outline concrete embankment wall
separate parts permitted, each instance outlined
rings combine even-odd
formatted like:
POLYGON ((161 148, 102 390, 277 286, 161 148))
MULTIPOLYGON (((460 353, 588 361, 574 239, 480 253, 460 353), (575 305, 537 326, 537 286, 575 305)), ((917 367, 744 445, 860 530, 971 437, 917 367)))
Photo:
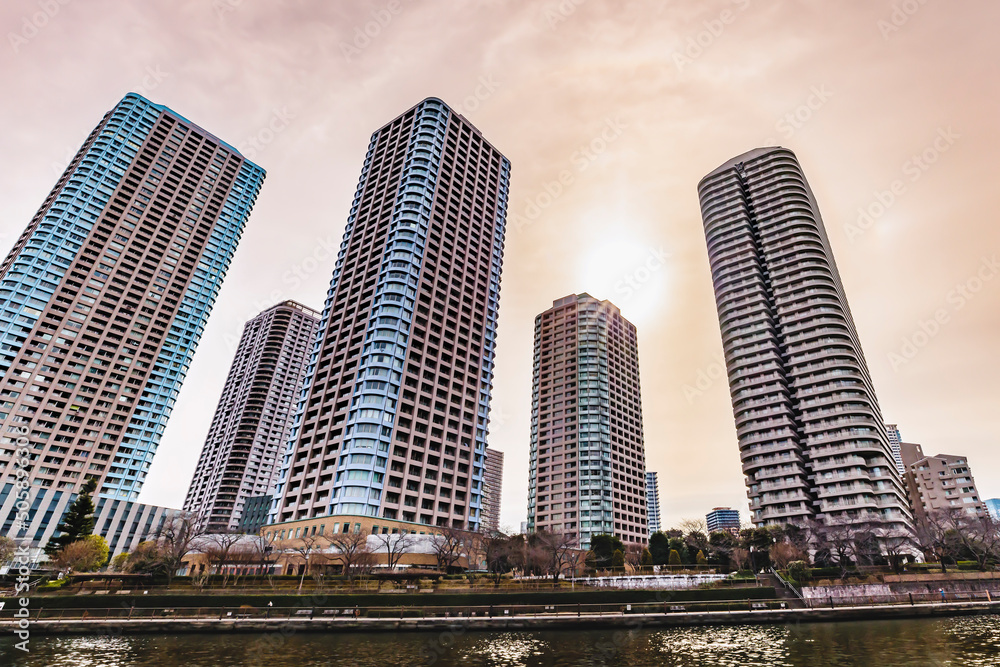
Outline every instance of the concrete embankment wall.
POLYGON ((802 594, 807 599, 827 600, 831 597, 835 600, 867 599, 876 602, 882 602, 912 594, 920 600, 938 596, 942 589, 949 599, 974 595, 982 597, 988 592, 992 595, 993 599, 1000 600, 1000 579, 962 580, 940 580, 929 579, 920 581, 889 581, 885 583, 871 584, 839 585, 803 587, 802 594))
MULTIPOLYGON (((858 607, 691 613, 639 614, 575 616, 570 614, 549 616, 482 618, 335 619, 320 618, 266 619, 185 619, 39 620, 30 622, 32 636, 71 634, 82 635, 112 635, 150 633, 170 634, 196 632, 208 633, 329 632, 389 632, 412 631, 449 632, 549 629, 643 628, 749 624, 783 624, 938 617, 1000 613, 1000 602, 966 603, 858 607)), ((13 629, 11 622, 1 622, 0 630, 9 631, 13 629)))

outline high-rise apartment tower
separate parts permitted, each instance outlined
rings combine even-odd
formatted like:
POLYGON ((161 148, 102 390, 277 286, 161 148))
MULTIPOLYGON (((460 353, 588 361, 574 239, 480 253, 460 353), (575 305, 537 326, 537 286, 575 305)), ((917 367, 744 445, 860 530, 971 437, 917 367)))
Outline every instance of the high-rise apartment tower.
POLYGON ((293 301, 286 301, 262 312, 246 323, 225 385, 198 462, 183 508, 200 516, 210 531, 236 530, 240 525, 243 510, 247 499, 268 494, 277 480, 279 460, 287 443, 307 363, 313 347, 319 324, 319 314, 293 301))
POLYGON ((660 504, 658 486, 658 474, 652 470, 645 473, 646 491, 647 521, 648 532, 650 535, 661 530, 660 511, 660 504))
POLYGON ((545 531, 577 535, 581 548, 588 548, 593 534, 614 534, 627 543, 642 543, 648 539, 645 466, 636 329, 613 304, 582 293, 555 300, 553 307, 536 317, 535 324, 528 513, 528 531, 545 531))
POLYGON ((501 505, 504 457, 504 452, 491 448, 487 448, 484 487, 484 518, 482 523, 484 528, 495 531, 499 530, 499 521, 501 505))
POLYGON ((158 443, 264 177, 263 169, 244 159, 237 150, 169 109, 129 93, 95 127, 0 266, 0 413, 5 427, 0 446, 0 516, 5 534, 14 526, 11 458, 20 435, 31 449, 30 473, 32 504, 28 525, 16 528, 36 544, 47 540, 77 488, 88 477, 97 478, 99 495, 131 501, 137 498, 158 443))
POLYGON ((323 317, 272 507, 272 522, 306 521, 332 515, 352 515, 433 526, 478 528, 482 520, 484 468, 490 396, 495 358, 496 333, 510 163, 475 127, 437 98, 428 98, 373 133, 325 302, 323 317))
POLYGON ((731 159, 704 178, 698 186, 741 455, 753 522, 759 526, 817 519, 829 522, 871 520, 906 528, 913 524, 901 477, 897 469, 855 327, 817 203, 794 154, 785 148, 760 148, 731 159))

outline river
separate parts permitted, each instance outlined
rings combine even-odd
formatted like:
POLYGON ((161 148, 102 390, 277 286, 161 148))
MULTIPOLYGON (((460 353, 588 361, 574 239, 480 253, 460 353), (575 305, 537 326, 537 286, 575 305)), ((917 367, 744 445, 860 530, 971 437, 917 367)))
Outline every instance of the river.
POLYGON ((239 667, 265 666, 317 667, 321 666, 382 667, 433 665, 441 667, 505 667, 592 666, 659 667, 725 666, 952 667, 1000 665, 1000 615, 929 619, 787 625, 758 625, 606 631, 547 631, 368 634, 226 634, 136 635, 113 637, 31 637, 28 655, 16 651, 10 638, 0 639, 0 664, 37 667, 239 667))

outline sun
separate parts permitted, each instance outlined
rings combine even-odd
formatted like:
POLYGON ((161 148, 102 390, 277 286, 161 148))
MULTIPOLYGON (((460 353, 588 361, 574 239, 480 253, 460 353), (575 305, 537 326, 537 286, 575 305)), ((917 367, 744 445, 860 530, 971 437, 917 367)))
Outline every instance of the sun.
POLYGON ((614 230, 581 255, 577 276, 580 291, 585 291, 596 298, 609 300, 621 310, 624 316, 637 325, 656 318, 666 308, 665 304, 670 267, 670 255, 663 245, 652 243, 645 243, 633 238, 623 238, 620 232, 614 230))

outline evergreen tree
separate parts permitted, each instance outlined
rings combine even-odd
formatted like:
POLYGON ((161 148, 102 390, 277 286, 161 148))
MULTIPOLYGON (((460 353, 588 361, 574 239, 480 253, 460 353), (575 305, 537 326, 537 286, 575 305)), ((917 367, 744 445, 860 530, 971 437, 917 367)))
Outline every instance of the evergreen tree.
POLYGON ((611 560, 615 550, 620 550, 624 555, 625 546, 617 536, 609 534, 594 535, 591 539, 591 550, 594 555, 597 568, 604 568, 612 565, 611 560))
POLYGON ((624 568, 625 562, 624 554, 622 550, 616 549, 613 553, 611 559, 611 564, 613 568, 624 568))
POLYGON ((92 496, 98 486, 95 478, 88 478, 81 489, 77 497, 69 507, 62 522, 56 527, 60 534, 50 539, 44 550, 47 556, 53 558, 65 547, 79 540, 92 534, 95 524, 94 512, 95 508, 92 496))
POLYGON ((708 564, 708 561, 703 551, 699 550, 697 554, 696 559, 697 565, 704 566, 708 564))
POLYGON ((652 559, 653 565, 664 565, 668 563, 670 549, 669 544, 669 539, 662 531, 657 531, 651 535, 649 542, 649 549, 652 559))
POLYGON ((682 565, 681 558, 679 552, 675 549, 671 549, 669 555, 669 565, 674 567, 682 565))

